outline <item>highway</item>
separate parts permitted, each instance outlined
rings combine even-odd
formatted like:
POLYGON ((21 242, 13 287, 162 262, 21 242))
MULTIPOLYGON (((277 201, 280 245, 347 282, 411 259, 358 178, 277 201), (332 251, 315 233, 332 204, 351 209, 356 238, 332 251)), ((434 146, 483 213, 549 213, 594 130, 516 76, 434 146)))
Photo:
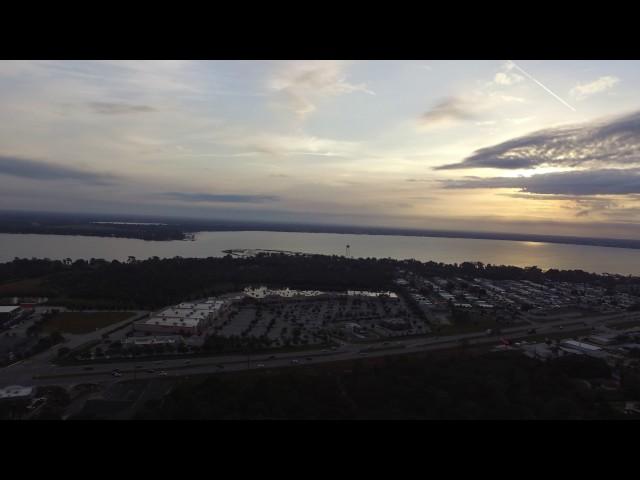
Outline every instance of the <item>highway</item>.
MULTIPOLYGON (((112 384, 123 380, 157 378, 161 376, 187 376, 253 369, 291 367, 369 357, 379 357, 404 353, 416 353, 434 351, 460 346, 464 338, 469 346, 492 345, 499 343, 501 338, 507 338, 513 341, 533 336, 527 333, 532 328, 536 328, 536 336, 561 333, 568 335, 594 327, 607 333, 608 328, 603 326, 603 322, 626 321, 639 316, 626 314, 565 320, 514 327, 505 329, 498 335, 489 336, 481 332, 452 335, 444 337, 416 337, 393 341, 383 341, 366 344, 344 344, 334 349, 318 349, 283 353, 254 355, 249 358, 245 355, 229 355, 210 357, 184 357, 159 361, 148 358, 105 363, 93 362, 81 365, 61 366, 50 363, 55 353, 49 352, 6 367, 0 371, 0 385, 49 385, 53 384, 67 386, 82 383, 112 384), (119 378, 111 373, 117 369, 123 374, 119 378)), ((102 332, 96 332, 93 336, 99 336, 102 332)))

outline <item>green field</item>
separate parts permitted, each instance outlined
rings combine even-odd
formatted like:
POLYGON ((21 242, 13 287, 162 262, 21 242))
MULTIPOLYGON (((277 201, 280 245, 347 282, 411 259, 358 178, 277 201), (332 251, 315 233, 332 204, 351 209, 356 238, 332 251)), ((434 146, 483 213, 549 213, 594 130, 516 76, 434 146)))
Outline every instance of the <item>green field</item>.
POLYGON ((136 314, 132 312, 121 312, 61 312, 55 315, 44 323, 43 331, 47 333, 58 331, 62 333, 79 334, 88 333, 125 320, 136 314))

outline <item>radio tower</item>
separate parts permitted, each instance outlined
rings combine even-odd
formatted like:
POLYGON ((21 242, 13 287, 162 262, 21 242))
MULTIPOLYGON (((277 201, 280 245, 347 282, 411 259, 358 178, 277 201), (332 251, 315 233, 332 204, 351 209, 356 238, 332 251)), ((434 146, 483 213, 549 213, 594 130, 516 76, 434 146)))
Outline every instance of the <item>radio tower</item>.
POLYGON ((346 257, 349 258, 350 254, 350 245, 346 245, 346 257))

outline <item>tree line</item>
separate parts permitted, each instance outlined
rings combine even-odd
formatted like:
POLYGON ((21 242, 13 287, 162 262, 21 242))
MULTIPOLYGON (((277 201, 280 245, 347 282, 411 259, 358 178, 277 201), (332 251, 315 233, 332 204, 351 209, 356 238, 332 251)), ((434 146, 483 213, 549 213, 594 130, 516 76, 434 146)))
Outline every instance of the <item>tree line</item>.
POLYGON ((123 309, 138 308, 153 309, 187 300, 239 290, 248 285, 257 285, 338 291, 350 289, 377 290, 397 290, 392 281, 400 269, 426 276, 504 279, 513 280, 587 282, 613 288, 625 287, 638 288, 640 281, 639 277, 605 276, 576 270, 562 271, 553 269, 545 272, 536 267, 498 266, 467 262, 457 264, 366 258, 355 259, 337 256, 312 255, 296 256, 262 253, 251 258, 235 258, 231 256, 202 258, 152 258, 140 261, 131 256, 128 261, 94 259, 86 260, 15 259, 0 265, 0 291, 2 296, 46 296, 54 304, 72 308, 123 309))

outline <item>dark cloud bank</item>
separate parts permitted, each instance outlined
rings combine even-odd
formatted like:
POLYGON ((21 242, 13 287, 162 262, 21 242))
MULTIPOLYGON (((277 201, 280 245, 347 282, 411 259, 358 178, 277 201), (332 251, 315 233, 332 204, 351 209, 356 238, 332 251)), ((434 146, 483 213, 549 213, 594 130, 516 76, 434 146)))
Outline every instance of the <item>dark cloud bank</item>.
POLYGON ((610 169, 561 172, 535 175, 528 177, 493 177, 489 178, 469 177, 458 180, 444 181, 445 188, 457 188, 461 189, 480 188, 517 188, 524 192, 539 194, 579 195, 617 195, 636 194, 640 193, 640 168, 632 169, 610 169))
POLYGON ((536 132, 489 147, 478 150, 461 162, 434 167, 437 170, 476 168, 520 169, 546 165, 563 167, 594 166, 632 166, 640 163, 640 111, 631 114, 612 119, 575 126, 557 127, 536 132))
POLYGON ((262 203, 278 201, 280 197, 269 195, 258 195, 236 194, 218 194, 196 193, 170 192, 162 194, 165 196, 184 201, 193 202, 213 202, 236 203, 262 203))
POLYGON ((640 193, 640 111, 631 114, 602 121, 575 126, 561 127, 543 130, 496 145, 478 150, 461 162, 435 167, 436 170, 446 170, 476 168, 525 169, 546 166, 580 169, 566 172, 539 174, 528 177, 493 177, 489 178, 469 177, 444 182, 445 188, 516 188, 523 192, 540 194, 581 195, 623 195, 640 193))
POLYGON ((123 103, 109 102, 92 102, 88 105, 93 111, 95 113, 107 115, 116 115, 138 113, 147 113, 156 111, 155 108, 145 105, 135 105, 123 103))
POLYGON ((77 180, 85 183, 97 185, 111 184, 115 177, 111 175, 87 171, 70 167, 56 165, 32 159, 14 156, 0 155, 0 175, 8 175, 25 178, 40 180, 77 180))

